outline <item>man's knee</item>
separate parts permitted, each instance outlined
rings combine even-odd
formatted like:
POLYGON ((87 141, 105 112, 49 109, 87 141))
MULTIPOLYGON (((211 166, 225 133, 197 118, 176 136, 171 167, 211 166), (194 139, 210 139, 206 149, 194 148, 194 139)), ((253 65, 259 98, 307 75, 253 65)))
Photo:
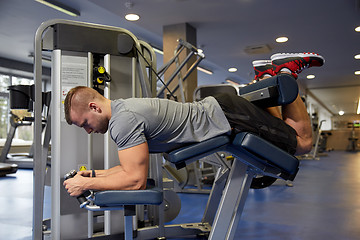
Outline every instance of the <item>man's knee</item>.
POLYGON ((303 138, 297 137, 298 145, 297 143, 296 155, 300 155, 305 154, 310 152, 312 148, 312 139, 311 137, 303 138))

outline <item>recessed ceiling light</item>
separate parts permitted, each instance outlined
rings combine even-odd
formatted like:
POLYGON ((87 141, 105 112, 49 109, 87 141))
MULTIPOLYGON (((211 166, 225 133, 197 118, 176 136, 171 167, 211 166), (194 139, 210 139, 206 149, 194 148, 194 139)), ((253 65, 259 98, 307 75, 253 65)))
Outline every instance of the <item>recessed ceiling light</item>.
POLYGON ((360 75, 360 71, 355 71, 355 75, 360 75))
POLYGON ((287 42, 288 40, 288 38, 286 37, 278 37, 276 40, 276 42, 281 43, 287 42))
POLYGON ((231 72, 236 72, 237 70, 237 68, 231 67, 233 68, 229 68, 228 71, 231 72))
POLYGON ((358 54, 353 57, 356 59, 360 59, 360 54, 358 54))
POLYGON ((314 79, 315 77, 315 75, 309 74, 311 75, 307 75, 307 79, 314 79))
POLYGON ((355 28, 355 30, 356 32, 360 32, 360 26, 359 26, 355 28))
POLYGON ((344 115, 345 112, 341 110, 342 111, 340 111, 337 113, 341 116, 344 115))
POLYGON ((125 17, 126 20, 131 21, 136 21, 140 19, 140 16, 136 14, 127 14, 125 17))

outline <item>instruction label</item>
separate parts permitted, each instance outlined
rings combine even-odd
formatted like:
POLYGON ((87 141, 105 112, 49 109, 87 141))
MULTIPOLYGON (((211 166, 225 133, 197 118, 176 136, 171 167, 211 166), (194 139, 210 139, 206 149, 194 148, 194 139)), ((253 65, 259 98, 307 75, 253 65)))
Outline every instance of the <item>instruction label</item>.
POLYGON ((88 75, 87 57, 63 55, 61 59, 61 87, 61 112, 62 116, 61 117, 61 121, 65 121, 64 110, 64 101, 67 94, 73 87, 80 86, 87 86, 88 80, 88 75))

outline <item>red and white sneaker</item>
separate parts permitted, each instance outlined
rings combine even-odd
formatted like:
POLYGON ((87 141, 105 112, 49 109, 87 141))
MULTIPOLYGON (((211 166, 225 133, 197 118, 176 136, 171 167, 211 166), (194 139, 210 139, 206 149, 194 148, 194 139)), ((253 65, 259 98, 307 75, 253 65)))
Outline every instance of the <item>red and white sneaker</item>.
POLYGON ((275 54, 271 56, 271 62, 274 67, 274 70, 277 75, 280 71, 286 71, 290 73, 296 78, 298 77, 297 74, 298 74, 305 69, 312 67, 319 67, 323 65, 325 61, 323 57, 318 54, 314 53, 305 52, 303 53, 281 53, 275 54))
POLYGON ((273 76, 277 75, 275 74, 273 65, 271 64, 271 60, 257 60, 252 62, 254 68, 255 74, 255 80, 257 81, 261 78, 265 76, 273 76))

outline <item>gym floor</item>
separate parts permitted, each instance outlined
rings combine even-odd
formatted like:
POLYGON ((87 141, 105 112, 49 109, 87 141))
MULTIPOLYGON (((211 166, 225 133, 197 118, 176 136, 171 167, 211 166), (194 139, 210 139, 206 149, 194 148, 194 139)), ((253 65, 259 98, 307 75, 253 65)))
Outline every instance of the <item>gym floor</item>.
MULTIPOLYGON (((313 160, 302 160, 300 169, 293 187, 286 186, 285 182, 279 180, 269 188, 258 190, 250 190, 242 217, 235 235, 235 239, 254 240, 288 239, 295 240, 323 239, 330 240, 354 240, 360 237, 360 152, 355 153, 335 151, 321 157, 319 161, 313 160)), ((0 178, 0 187, 1 191, 0 200, 0 238, 9 240, 16 239, 32 239, 32 182, 33 174, 32 170, 24 170, 20 169, 15 175, 0 178)), ((207 195, 189 194, 180 194, 182 202, 182 207, 179 216, 170 223, 200 222, 207 199, 207 195)), ((50 217, 49 187, 45 191, 45 203, 44 218, 50 217)))

